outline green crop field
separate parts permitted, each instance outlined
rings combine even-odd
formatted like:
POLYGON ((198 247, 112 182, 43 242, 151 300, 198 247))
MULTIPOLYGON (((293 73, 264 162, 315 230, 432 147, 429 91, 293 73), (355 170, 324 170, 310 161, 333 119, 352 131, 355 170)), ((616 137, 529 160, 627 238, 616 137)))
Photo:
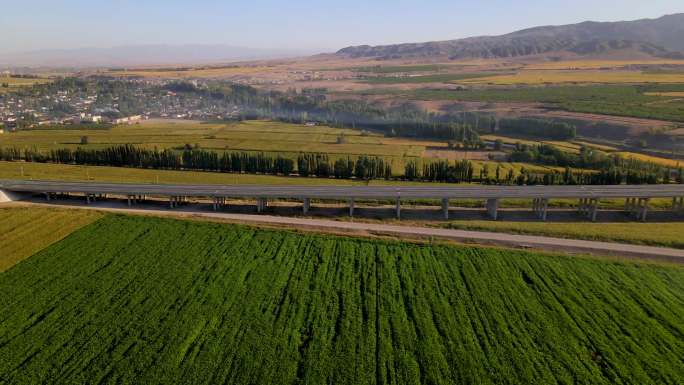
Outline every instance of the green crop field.
POLYGON ((72 383, 315 384, 403 384, 507 383, 678 384, 684 376, 684 268, 533 254, 528 252, 305 235, 219 224, 124 216, 107 216, 0 274, 0 381, 4 383, 72 383))
POLYGON ((684 90, 684 85, 680 84, 664 85, 645 85, 579 86, 547 86, 465 90, 465 91, 423 89, 414 91, 411 96, 417 99, 428 100, 447 100, 501 102, 539 102, 568 111, 603 114, 678 121, 684 121, 684 102, 681 97, 671 96, 665 96, 670 92, 678 92, 684 90), (652 93, 661 93, 660 96, 652 93))
POLYGON ((78 229, 102 217, 100 213, 89 211, 64 210, 45 208, 25 208, 0 208, 0 272, 5 271, 23 259, 27 258, 51 244, 58 241, 78 229))

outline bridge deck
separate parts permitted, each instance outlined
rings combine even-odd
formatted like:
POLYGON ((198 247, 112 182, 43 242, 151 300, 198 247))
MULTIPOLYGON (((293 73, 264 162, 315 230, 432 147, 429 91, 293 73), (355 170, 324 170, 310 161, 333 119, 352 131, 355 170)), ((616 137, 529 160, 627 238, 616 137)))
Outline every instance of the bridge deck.
POLYGON ((169 185, 79 182, 25 181, 0 180, 0 189, 13 192, 46 193, 69 193, 200 197, 266 198, 371 199, 482 199, 533 199, 538 198, 547 199, 646 198, 667 198, 684 197, 684 185, 629 185, 607 186, 477 186, 447 185, 425 186, 312 186, 238 185, 169 185))

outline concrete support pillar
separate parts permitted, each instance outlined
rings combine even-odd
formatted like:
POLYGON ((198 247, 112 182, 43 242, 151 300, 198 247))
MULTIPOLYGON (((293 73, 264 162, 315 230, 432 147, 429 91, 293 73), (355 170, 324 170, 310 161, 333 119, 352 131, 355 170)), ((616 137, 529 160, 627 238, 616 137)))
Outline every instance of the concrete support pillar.
POLYGON ((90 205, 88 204, 92 203, 90 201, 90 194, 85 194, 86 200, 86 204, 90 205))
POLYGON ((175 208, 175 197, 171 196, 169 198, 169 208, 171 209, 175 208))
POLYGON ((51 200, 50 193, 46 193, 48 192, 44 193, 45 197, 48 202, 51 200))
POLYGON ((594 198, 593 197, 590 201, 589 217, 592 222, 595 222, 597 218, 598 206, 598 199, 594 198))
POLYGON ((257 201, 257 209, 258 213, 261 213, 265 211, 267 207, 267 202, 266 198, 258 198, 257 201))
POLYGON ((354 216, 355 206, 355 202, 354 198, 351 198, 349 201, 349 216, 352 217, 354 216))
POLYGON ((488 199, 486 205, 487 212, 490 218, 494 220, 498 220, 498 213, 499 199, 488 199))
POLYGON ((132 196, 128 195, 127 198, 127 203, 128 207, 131 207, 132 205, 132 196))
POLYGON ((637 220, 644 221, 646 221, 648 213, 649 207, 650 198, 639 198, 637 213, 637 220))
POLYGON ((213 197, 212 200, 212 205, 213 211, 218 211, 219 199, 218 197, 213 197))
POLYGON ((226 206, 227 198, 223 197, 215 197, 214 206, 214 211, 218 211, 218 209, 223 208, 226 206))
POLYGON ((442 198, 442 210, 445 221, 449 219, 449 200, 448 198, 444 198, 443 200, 442 198))
POLYGON ((546 209, 548 205, 548 199, 542 198, 535 198, 533 201, 533 210, 538 219, 546 220, 546 209))
POLYGON ((540 213, 540 218, 542 221, 546 221, 547 219, 548 206, 549 200, 545 198, 541 200, 540 213))
POLYGON ((310 198, 304 198, 303 201, 303 207, 302 205, 304 215, 307 215, 310 209, 310 198))
POLYGON ((675 213, 679 213, 683 211, 684 211, 684 197, 674 197, 673 200, 673 210, 675 213))
POLYGON ((397 198, 396 203, 396 217, 397 219, 401 219, 401 198, 397 198))

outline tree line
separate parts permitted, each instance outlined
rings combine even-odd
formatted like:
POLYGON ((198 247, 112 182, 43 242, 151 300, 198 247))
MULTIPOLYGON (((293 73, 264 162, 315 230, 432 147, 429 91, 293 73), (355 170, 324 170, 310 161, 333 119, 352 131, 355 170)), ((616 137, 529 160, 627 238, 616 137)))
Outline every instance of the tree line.
POLYGON ((651 165, 632 160, 626 161, 618 160, 596 171, 574 171, 570 165, 565 165, 565 172, 532 172, 522 168, 517 174, 510 168, 506 171, 498 164, 494 169, 489 165, 482 166, 476 176, 474 164, 470 160, 452 161, 440 160, 419 165, 416 160, 406 162, 403 176, 393 176, 391 164, 379 157, 366 156, 339 158, 332 162, 328 154, 314 153, 301 153, 295 160, 278 155, 270 155, 262 153, 232 152, 214 152, 187 146, 183 151, 149 149, 141 148, 131 145, 120 145, 101 149, 58 149, 43 153, 36 149, 0 148, 0 160, 140 168, 168 170, 186 170, 274 175, 368 180, 377 179, 398 179, 431 182, 536 185, 598 185, 684 183, 684 172, 682 168, 675 170, 664 168, 653 169, 651 165))
POLYGON ((499 120, 499 132, 510 134, 519 135, 545 139, 558 140, 566 140, 573 139, 577 136, 577 131, 574 125, 564 122, 556 122, 545 119, 525 118, 508 118, 499 120))
POLYGON ((147 149, 128 144, 99 149, 85 149, 81 147, 74 149, 67 148, 52 150, 46 153, 41 152, 36 149, 0 148, 0 160, 66 164, 124 167, 169 170, 187 170, 278 175, 288 176, 293 175, 329 178, 347 179, 354 178, 367 180, 374 179, 388 179, 392 177, 392 166, 382 158, 370 156, 360 156, 354 160, 350 158, 342 158, 332 162, 327 154, 301 153, 296 160, 277 155, 270 155, 262 153, 232 152, 215 152, 186 146, 183 151, 147 149))
POLYGON ((631 170, 641 172, 659 173, 663 171, 664 167, 652 162, 643 161, 633 158, 628 158, 614 154, 610 154, 583 146, 580 149, 578 154, 567 152, 549 144, 530 145, 517 143, 515 149, 509 156, 509 160, 513 162, 520 162, 533 163, 553 166, 603 170, 615 167, 620 169, 631 170))

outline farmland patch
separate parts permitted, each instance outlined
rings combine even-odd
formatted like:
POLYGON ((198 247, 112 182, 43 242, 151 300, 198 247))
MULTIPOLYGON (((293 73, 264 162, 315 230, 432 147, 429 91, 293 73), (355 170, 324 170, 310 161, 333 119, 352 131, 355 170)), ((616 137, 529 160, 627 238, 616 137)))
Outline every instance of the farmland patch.
POLYGON ((525 252, 341 238, 254 229, 228 225, 109 215, 0 275, 0 308, 0 378, 9 383, 117 383, 278 384, 307 383, 366 384, 535 383, 580 382, 601 384, 624 383, 677 383, 684 374, 684 323, 684 269, 540 255, 525 252))

